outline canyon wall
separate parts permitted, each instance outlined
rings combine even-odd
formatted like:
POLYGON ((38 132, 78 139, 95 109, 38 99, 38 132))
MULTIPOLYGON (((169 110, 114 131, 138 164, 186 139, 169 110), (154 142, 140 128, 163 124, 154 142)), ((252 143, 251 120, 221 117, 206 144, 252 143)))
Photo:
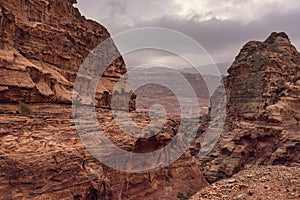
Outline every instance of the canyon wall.
MULTIPOLYGON (((208 185, 194 160, 188 152, 170 166, 154 172, 135 174, 117 171, 104 165, 94 158, 86 149, 76 131, 76 124, 71 113, 72 92, 77 73, 81 64, 89 53, 99 44, 104 41, 109 41, 97 63, 102 65, 112 56, 118 56, 119 53, 105 28, 92 20, 86 20, 73 5, 77 1, 73 0, 0 0, 0 141, 0 169, 0 196, 4 199, 139 199, 174 199, 179 191, 185 192, 190 189, 197 190, 208 185), (28 113, 24 114, 20 109, 21 105, 27 107, 28 113)), ((143 140, 131 138, 126 135, 113 124, 114 116, 110 110, 102 108, 110 108, 110 101, 115 85, 121 78, 125 78, 124 90, 130 98, 129 108, 134 111, 135 105, 135 95, 126 82, 126 67, 122 57, 117 57, 103 73, 96 92, 95 102, 84 102, 95 104, 97 108, 97 113, 100 124, 116 145, 133 152, 148 151, 154 151, 169 143, 179 123, 169 120, 158 136, 143 140)), ((83 91, 89 88, 90 80, 88 76, 82 75, 77 79, 81 84, 83 91)), ((140 123, 146 125, 150 123, 147 116, 132 113, 140 123)))

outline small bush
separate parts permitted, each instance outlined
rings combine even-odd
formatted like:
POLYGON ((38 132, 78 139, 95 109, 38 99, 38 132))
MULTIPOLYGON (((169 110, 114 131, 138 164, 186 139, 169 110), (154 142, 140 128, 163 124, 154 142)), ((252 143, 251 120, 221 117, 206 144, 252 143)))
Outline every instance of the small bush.
POLYGON ((112 120, 116 119, 117 115, 115 114, 113 114, 111 118, 111 120, 112 120))
POLYGON ((185 195, 183 192, 178 192, 177 197, 178 198, 181 200, 187 200, 195 194, 197 193, 197 191, 190 189, 189 189, 185 195))
POLYGON ((178 192, 177 197, 178 199, 183 200, 188 200, 189 198, 181 192, 178 192))
POLYGON ((89 161, 88 160, 84 160, 84 166, 88 166, 89 165, 89 161))
POLYGON ((190 197, 189 198, 196 194, 198 192, 192 189, 189 189, 186 195, 188 196, 186 197, 190 197))
POLYGON ((32 113, 32 111, 27 104, 23 103, 20 102, 19 105, 19 113, 23 115, 31 115, 32 113))

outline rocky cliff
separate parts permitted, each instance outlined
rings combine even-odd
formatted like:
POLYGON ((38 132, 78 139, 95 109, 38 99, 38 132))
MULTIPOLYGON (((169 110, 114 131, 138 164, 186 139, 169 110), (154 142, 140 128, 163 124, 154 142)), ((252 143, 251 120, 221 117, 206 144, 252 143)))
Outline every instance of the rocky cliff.
MULTIPOLYGON (((0 102, 26 102, 31 103, 46 102, 67 103, 71 103, 71 93, 78 69, 90 51, 102 42, 109 39, 110 35, 104 27, 94 21, 88 20, 81 16, 77 8, 71 6, 77 1, 73 0, 62 1, 52 0, 47 1, 37 0, 19 0, 15 1, 1 1, 0 8, 0 22, 1 27, 0 34, 1 38, 0 45, 1 49, 0 68, 1 72, 0 89, 0 102)), ((96 93, 96 103, 104 107, 110 107, 105 100, 112 92, 114 86, 120 77, 126 73, 126 68, 122 57, 119 57, 110 64, 103 74, 96 93)), ((102 62, 111 54, 119 54, 113 42, 107 42, 105 48, 107 49, 106 54, 100 58, 102 62)), ((134 103, 132 99, 130 107, 134 108, 134 103)))
MULTIPOLYGON (((300 127, 299 123, 300 107, 300 54, 291 43, 288 37, 285 33, 272 33, 265 42, 252 41, 246 44, 241 51, 228 71, 229 75, 225 78, 226 96, 226 124, 218 144, 214 151, 207 157, 201 160, 203 172, 206 178, 211 182, 213 182, 232 175, 245 168, 258 165, 275 165, 300 166, 300 157, 299 153, 300 147, 300 127)), ((215 97, 222 99, 222 93, 215 97)))
MULTIPOLYGON (((174 199, 179 191, 197 190, 207 185, 195 161, 188 153, 170 166, 157 171, 140 174, 131 174, 114 170, 102 164, 89 154, 82 143, 76 131, 76 123, 72 117, 70 104, 72 99, 71 95, 76 75, 80 65, 93 48, 103 41, 109 39, 110 35, 104 27, 90 20, 86 20, 73 5, 76 0, 0 0, 0 118, 0 193, 1 199, 156 199, 174 199)), ((96 94, 97 113, 100 124, 116 145, 130 151, 137 152, 154 151, 168 143, 174 134, 179 123, 169 119, 164 128, 157 136, 142 141, 128 136, 118 129, 111 111, 102 108, 110 108, 111 94, 116 83, 122 76, 126 77, 126 69, 123 59, 119 57, 109 65, 102 75, 96 94)), ((118 51, 112 41, 105 46, 106 50, 99 63, 104 62, 110 54, 118 55, 118 51)), ((132 113, 133 117, 141 124, 149 125, 149 117, 144 114, 132 113)), ((88 77, 81 76, 78 81, 82 81, 83 89, 88 88, 88 77)), ((131 96, 130 109, 134 109, 134 95, 131 96)))

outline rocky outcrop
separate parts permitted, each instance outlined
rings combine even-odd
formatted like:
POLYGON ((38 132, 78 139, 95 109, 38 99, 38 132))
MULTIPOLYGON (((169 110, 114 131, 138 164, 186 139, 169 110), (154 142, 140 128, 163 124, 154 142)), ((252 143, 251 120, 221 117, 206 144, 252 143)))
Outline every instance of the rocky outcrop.
POLYGON ((230 176, 248 166, 259 165, 272 165, 283 164, 289 166, 299 166, 300 162, 300 158, 298 153, 300 149, 299 121, 300 89, 298 81, 300 76, 300 54, 290 42, 288 36, 284 33, 272 33, 266 41, 262 42, 252 41, 245 45, 228 71, 229 75, 226 79, 226 102, 227 100, 226 124, 223 133, 215 150, 210 155, 203 159, 201 164, 205 177, 211 182, 230 176))
MULTIPOLYGON (((72 117, 70 106, 65 105, 45 104, 37 104, 28 106, 32 111, 32 115, 28 116, 11 114, 18 110, 17 105, 0 104, 0 135, 1 141, 0 156, 0 166, 1 170, 0 177, 0 191, 2 199, 142 199, 175 199, 178 192, 185 192, 190 189, 198 190, 208 185, 207 184, 194 159, 187 153, 174 163, 168 167, 152 172, 136 174, 121 172, 105 166, 95 159, 84 147, 76 131, 76 125, 72 117)), ((154 138, 142 141, 123 133, 113 120, 113 114, 104 109, 98 108, 97 113, 101 127, 111 140, 120 147, 129 151, 139 152, 156 150, 170 141, 170 136, 175 134, 169 126, 178 127, 177 121, 169 120, 161 132, 154 138)), ((146 114, 132 113, 134 120, 142 124, 147 124, 149 119, 146 114)))
POLYGON ((300 73, 300 54, 290 42, 288 36, 284 33, 272 33, 270 37, 264 42, 250 42, 245 45, 228 71, 229 75, 227 88, 228 92, 228 114, 231 120, 247 119, 250 120, 268 120, 276 122, 293 120, 295 115, 298 115, 299 111, 295 106, 297 105, 298 95, 295 83, 300 73), (291 105, 286 103, 287 110, 284 108, 280 111, 274 112, 274 106, 280 109, 280 105, 275 106, 280 101, 285 101, 284 99, 291 99, 291 105), (282 118, 275 119, 278 115, 281 111, 282 118))
MULTIPOLYGON (((25 0, 19 0, 15 1, 0 1, 0 23, 1 27, 0 34, 1 39, 0 44, 0 69, 1 73, 0 82, 0 102, 26 102, 30 103, 43 102, 70 103, 72 98, 71 94, 73 86, 79 67, 90 51, 102 42, 110 38, 108 31, 102 26, 95 22, 90 20, 86 20, 72 4, 77 2, 74 0, 61 1, 53 0, 48 0, 44 1, 38 0, 31 1, 25 0)), ((96 92, 96 98, 93 103, 109 108, 110 104, 106 96, 111 96, 114 86, 121 76, 126 73, 126 68, 122 57, 118 56, 107 68, 102 75, 101 81, 96 92)), ((106 52, 100 59, 104 60, 108 58, 110 54, 118 54, 118 51, 112 41, 105 44, 106 52)), ((134 108, 133 97, 130 107, 134 108)), ((84 85, 88 80, 82 80, 84 85)))

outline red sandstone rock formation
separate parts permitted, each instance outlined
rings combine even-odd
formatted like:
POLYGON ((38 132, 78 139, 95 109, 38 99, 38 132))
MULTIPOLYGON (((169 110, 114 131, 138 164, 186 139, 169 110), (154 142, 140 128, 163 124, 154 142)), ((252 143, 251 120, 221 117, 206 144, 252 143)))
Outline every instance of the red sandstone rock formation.
MULTIPOLYGON (((72 118, 70 106, 50 104, 51 103, 71 103, 71 94, 79 66, 92 49, 100 43, 110 37, 106 29, 102 26, 81 16, 77 9, 71 5, 77 2, 73 0, 0 0, 0 101, 0 156, 0 196, 4 199, 139 199, 174 199, 179 191, 186 191, 190 188, 197 190, 207 185, 195 161, 188 153, 171 165, 161 170, 142 174, 131 174, 110 169, 91 156, 82 143, 75 129, 75 123, 72 118), (28 109, 32 110, 32 115, 27 116, 14 114, 18 111, 17 105, 7 104, 19 102, 47 104, 30 104, 28 109)), ((170 141, 173 130, 165 129, 156 137, 143 141, 132 138, 121 132, 113 123, 113 117, 110 111, 97 108, 98 119, 103 128, 115 144, 127 150, 137 152, 155 150, 166 144, 170 141)), ((120 56, 106 70, 103 74, 95 97, 98 106, 108 108, 110 104, 111 97, 115 84, 126 72, 126 67, 120 56)), ((119 53, 116 48, 111 41, 107 47, 106 55, 119 53)), ((82 75, 79 80, 83 89, 89 88, 89 79, 82 75)), ((133 114, 142 124, 146 124, 150 121, 144 115, 133 114)), ((134 99, 131 99, 130 108, 134 109, 134 99)), ((122 89, 118 88, 119 93, 123 93, 122 89)))
MULTIPOLYGON (((194 159, 187 153, 170 166, 157 171, 147 173, 133 174, 118 171, 105 166, 95 159, 84 147, 76 131, 76 127, 72 118, 70 106, 51 104, 42 104, 30 105, 32 116, 17 116, 10 113, 18 109, 16 105, 0 104, 0 109, 4 114, 0 114, 0 136, 1 142, 0 155, 0 193, 2 199, 122 199, 175 199, 178 192, 185 192, 190 189, 198 190, 208 185, 207 184, 194 159)), ((177 127, 178 123, 173 120, 169 120, 161 132, 155 137, 146 141, 140 141, 122 132, 112 118, 112 113, 99 108, 97 112, 99 122, 106 135, 118 146, 129 151, 141 152, 141 148, 144 152, 156 150, 170 141, 171 137, 174 133, 170 126, 177 127)), ((149 120, 145 114, 132 113, 134 119, 143 124, 147 124, 149 120)))
MULTIPOLYGON (((219 141, 218 145, 212 153, 202 160, 203 173, 207 179, 211 182, 230 176, 244 168, 257 165, 276 165, 281 164, 289 166, 300 166, 300 128, 299 124, 300 106, 300 88, 299 84, 300 70, 300 54, 290 42, 288 36, 284 33, 272 33, 266 41, 262 42, 254 41, 250 42, 245 45, 228 71, 229 75, 225 80, 226 83, 227 107, 226 125, 219 141)), ((220 94, 217 98, 223 98, 220 94)))
MULTIPOLYGON (((0 23, 1 27, 0 34, 1 39, 0 44, 0 95, 0 102, 17 102, 19 101, 31 103, 47 102, 66 103, 71 103, 73 85, 80 65, 92 49, 110 37, 109 33, 102 25, 90 20, 86 20, 72 4, 76 3, 76 0, 56 1, 58 0, 40 1, 19 0, 15 1, 1 1, 0 8, 0 23)), ((110 96, 113 91, 113 87, 120 77, 126 73, 126 68, 122 57, 119 57, 109 65, 103 74, 96 95, 97 104, 103 107, 111 107, 106 101, 105 92, 110 96)), ((106 44, 107 53, 101 57, 99 62, 103 61, 111 54, 119 54, 116 48, 112 41, 106 44)), ((130 107, 134 110, 134 103, 132 98, 130 107)), ((87 82, 86 77, 83 77, 83 81, 87 82)))

